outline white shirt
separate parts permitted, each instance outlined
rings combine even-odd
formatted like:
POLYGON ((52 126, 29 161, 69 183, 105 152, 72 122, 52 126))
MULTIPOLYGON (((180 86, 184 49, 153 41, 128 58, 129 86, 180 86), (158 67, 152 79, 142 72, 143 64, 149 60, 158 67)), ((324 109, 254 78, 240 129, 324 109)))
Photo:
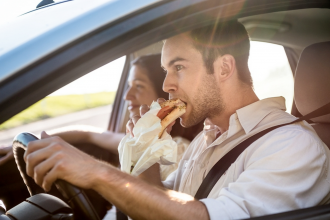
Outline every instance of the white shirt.
MULTIPOLYGON (((242 153, 219 180, 212 190, 207 198, 200 200, 207 208, 211 220, 220 219, 239 219, 281 212, 323 204, 327 203, 330 199, 329 160, 330 151, 327 147, 319 138, 311 126, 305 122, 301 122, 282 127, 270 132, 253 143, 242 153)), ((179 164, 178 169, 169 176, 163 183, 165 187, 194 196, 203 180, 213 165, 229 151, 247 138, 261 131, 273 126, 291 122, 297 118, 285 112, 285 101, 283 97, 278 97, 261 100, 238 110, 230 118, 229 129, 220 136, 213 142, 209 140, 211 136, 215 137, 215 129, 202 131, 191 143, 179 164)))
POLYGON ((173 172, 177 169, 179 162, 190 143, 190 141, 182 137, 178 136, 171 138, 176 142, 177 146, 177 163, 170 165, 160 165, 160 172, 161 180, 163 181, 173 172))

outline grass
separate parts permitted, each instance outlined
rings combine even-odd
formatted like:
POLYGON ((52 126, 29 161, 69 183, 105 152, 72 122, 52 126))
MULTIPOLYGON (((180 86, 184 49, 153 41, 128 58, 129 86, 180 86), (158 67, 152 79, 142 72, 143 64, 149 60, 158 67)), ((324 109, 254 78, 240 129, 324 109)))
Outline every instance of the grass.
POLYGON ((50 96, 46 97, 13 117, 0 125, 0 130, 3 130, 43 119, 48 118, 54 117, 82 110, 101 106, 111 104, 113 103, 115 96, 115 92, 102 92, 100 93, 88 94, 76 95, 54 96, 50 96))

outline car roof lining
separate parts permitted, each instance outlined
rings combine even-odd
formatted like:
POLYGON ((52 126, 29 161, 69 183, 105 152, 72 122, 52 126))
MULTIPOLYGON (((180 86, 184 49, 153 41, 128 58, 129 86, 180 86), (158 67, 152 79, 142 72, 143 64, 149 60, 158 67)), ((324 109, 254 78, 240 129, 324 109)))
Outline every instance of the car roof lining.
POLYGON ((323 28, 327 26, 330 27, 330 9, 310 8, 312 9, 301 9, 282 12, 278 12, 252 16, 239 19, 246 27, 252 40, 268 42, 282 45, 293 49, 297 51, 301 51, 306 47, 314 43, 322 42, 330 40, 330 28, 323 28), (272 25, 267 26, 267 22, 272 25), (278 28, 276 30, 276 24, 278 28), (282 27, 286 26, 286 28, 282 27))
MULTIPOLYGON (((330 40, 330 28, 324 29, 325 25, 330 26, 330 9, 318 8, 312 8, 308 9, 302 9, 269 13, 259 15, 244 17, 238 19, 246 28, 249 34, 251 40, 278 44, 292 49, 299 55, 304 48, 314 43, 322 42, 330 40)), ((164 42, 160 41, 132 53, 134 58, 147 54, 160 53, 163 43, 164 42)))

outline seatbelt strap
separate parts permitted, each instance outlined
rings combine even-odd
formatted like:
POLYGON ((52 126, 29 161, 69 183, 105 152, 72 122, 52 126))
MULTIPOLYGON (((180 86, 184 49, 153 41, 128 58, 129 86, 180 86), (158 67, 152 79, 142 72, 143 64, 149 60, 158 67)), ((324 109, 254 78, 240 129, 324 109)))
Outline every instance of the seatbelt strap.
POLYGON ((128 220, 128 217, 118 209, 116 207, 116 220, 128 220))
POLYGON ((195 199, 199 200, 207 197, 215 185, 223 174, 227 171, 231 164, 235 162, 239 155, 248 147, 254 142, 266 134, 278 128, 298 122, 309 119, 319 117, 325 115, 330 114, 330 103, 325 105, 306 115, 297 119, 292 122, 279 125, 271 127, 256 134, 248 138, 239 144, 231 150, 216 163, 211 169, 207 175, 202 182, 195 196, 195 199))

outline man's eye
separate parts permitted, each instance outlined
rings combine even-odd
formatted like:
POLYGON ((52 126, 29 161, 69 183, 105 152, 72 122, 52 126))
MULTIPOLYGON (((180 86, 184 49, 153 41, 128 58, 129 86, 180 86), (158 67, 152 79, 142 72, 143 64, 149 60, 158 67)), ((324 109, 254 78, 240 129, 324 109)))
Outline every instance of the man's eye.
POLYGON ((165 69, 163 69, 163 71, 166 75, 167 74, 167 70, 165 69))
POLYGON ((176 65, 175 67, 177 72, 178 71, 179 71, 183 69, 183 66, 181 65, 176 65))
POLYGON ((136 85, 136 88, 140 89, 138 88, 145 88, 141 85, 136 85))

